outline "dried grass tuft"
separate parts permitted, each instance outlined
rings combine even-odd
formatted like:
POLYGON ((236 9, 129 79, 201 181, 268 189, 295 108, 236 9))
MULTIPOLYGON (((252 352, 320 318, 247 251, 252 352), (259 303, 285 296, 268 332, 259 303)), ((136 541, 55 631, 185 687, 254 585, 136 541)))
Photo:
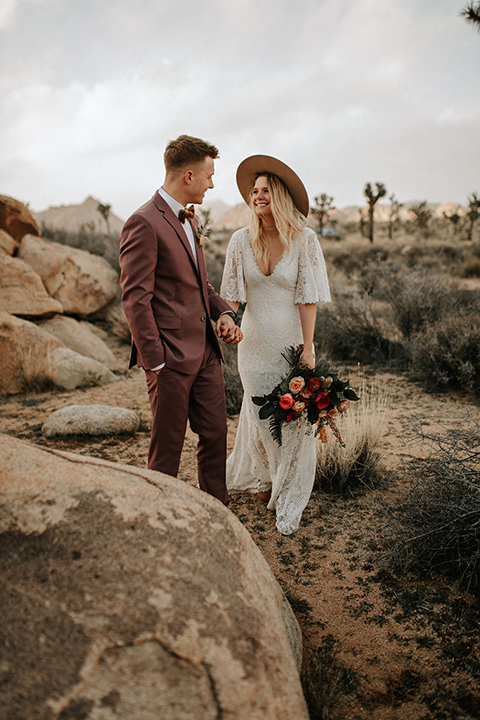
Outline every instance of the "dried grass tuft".
POLYGON ((334 416, 346 447, 341 447, 330 434, 327 443, 318 443, 317 456, 316 482, 324 491, 348 494, 354 489, 375 487, 383 474, 383 456, 382 445, 385 432, 385 412, 389 405, 388 394, 376 385, 369 385, 365 382, 358 389, 360 401, 352 404, 344 414, 334 416))

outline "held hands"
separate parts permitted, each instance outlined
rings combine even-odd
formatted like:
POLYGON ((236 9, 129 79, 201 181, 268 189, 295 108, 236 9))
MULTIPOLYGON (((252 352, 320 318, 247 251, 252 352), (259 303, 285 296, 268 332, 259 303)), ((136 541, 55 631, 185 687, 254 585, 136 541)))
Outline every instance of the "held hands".
POLYGON ((235 324, 231 315, 224 314, 216 321, 216 332, 218 337, 228 344, 237 344, 243 339, 243 334, 240 328, 235 324))

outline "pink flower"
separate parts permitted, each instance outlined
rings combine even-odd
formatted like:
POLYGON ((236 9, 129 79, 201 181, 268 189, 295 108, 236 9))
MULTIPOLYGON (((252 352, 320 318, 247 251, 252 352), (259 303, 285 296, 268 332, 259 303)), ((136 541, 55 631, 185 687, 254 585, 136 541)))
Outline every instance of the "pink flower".
POLYGON ((287 393, 287 394, 282 395, 279 400, 280 407, 285 410, 289 410, 293 405, 295 401, 291 394, 287 393))
POLYGON ((305 381, 301 376, 297 376, 292 379, 289 384, 289 388, 292 394, 298 394, 305 386, 305 381))
POLYGON ((322 391, 320 392, 319 392, 315 399, 315 403, 318 409, 321 410, 327 408, 330 403, 330 398, 327 392, 322 391))
POLYGON ((342 400, 338 407, 338 412, 341 412, 339 413, 346 411, 350 405, 350 401, 346 399, 342 400))

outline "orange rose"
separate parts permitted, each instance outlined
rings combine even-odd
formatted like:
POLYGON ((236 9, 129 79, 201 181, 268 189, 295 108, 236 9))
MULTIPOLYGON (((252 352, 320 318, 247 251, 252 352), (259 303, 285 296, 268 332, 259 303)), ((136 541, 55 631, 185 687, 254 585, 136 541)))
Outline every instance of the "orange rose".
POLYGON ((300 392, 305 386, 305 382, 303 378, 299 376, 295 377, 290 381, 289 386, 291 393, 296 394, 300 393, 300 392))
POLYGON ((291 394, 286 394, 282 395, 279 400, 280 407, 285 410, 289 410, 293 405, 295 401, 291 394))
POLYGON ((306 406, 304 402, 300 401, 296 401, 292 408, 292 409, 294 412, 299 413, 303 411, 305 407, 306 406))

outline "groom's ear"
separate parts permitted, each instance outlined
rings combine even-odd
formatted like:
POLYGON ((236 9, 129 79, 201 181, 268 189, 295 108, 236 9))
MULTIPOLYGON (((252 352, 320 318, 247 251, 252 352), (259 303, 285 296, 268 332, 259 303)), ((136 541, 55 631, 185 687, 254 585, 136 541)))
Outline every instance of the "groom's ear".
POLYGON ((183 172, 183 179, 186 185, 190 185, 193 179, 194 174, 192 170, 188 169, 183 172))

